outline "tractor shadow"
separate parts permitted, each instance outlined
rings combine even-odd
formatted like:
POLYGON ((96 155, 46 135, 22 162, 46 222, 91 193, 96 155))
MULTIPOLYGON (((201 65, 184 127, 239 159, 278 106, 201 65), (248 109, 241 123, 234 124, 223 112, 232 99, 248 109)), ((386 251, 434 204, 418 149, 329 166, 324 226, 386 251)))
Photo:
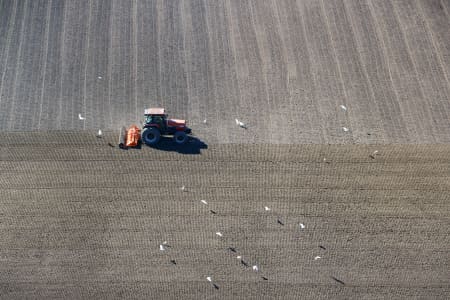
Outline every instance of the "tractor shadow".
POLYGON ((179 145, 175 143, 171 137, 161 137, 161 139, 157 145, 152 146, 146 145, 142 145, 145 147, 149 147, 157 150, 166 151, 177 152, 181 154, 197 155, 201 154, 201 149, 206 149, 209 147, 206 143, 195 137, 190 137, 187 143, 183 145, 179 145))

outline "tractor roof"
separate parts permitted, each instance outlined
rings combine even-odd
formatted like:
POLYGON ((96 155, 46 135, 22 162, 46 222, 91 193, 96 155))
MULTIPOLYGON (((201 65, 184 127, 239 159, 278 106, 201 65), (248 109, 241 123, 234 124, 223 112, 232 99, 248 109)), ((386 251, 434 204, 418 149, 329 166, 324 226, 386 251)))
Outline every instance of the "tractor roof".
POLYGON ((145 113, 143 114, 148 115, 165 115, 165 109, 163 108, 147 108, 149 109, 145 109, 145 113))

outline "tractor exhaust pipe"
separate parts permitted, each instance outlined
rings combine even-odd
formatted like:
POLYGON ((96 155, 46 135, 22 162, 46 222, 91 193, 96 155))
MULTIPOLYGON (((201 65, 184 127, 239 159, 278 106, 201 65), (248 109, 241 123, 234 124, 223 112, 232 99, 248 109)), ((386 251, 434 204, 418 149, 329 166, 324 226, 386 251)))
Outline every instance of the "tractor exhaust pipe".
POLYGON ((125 126, 124 126, 120 128, 119 139, 118 144, 120 149, 125 149, 127 148, 126 143, 126 134, 127 132, 125 126))

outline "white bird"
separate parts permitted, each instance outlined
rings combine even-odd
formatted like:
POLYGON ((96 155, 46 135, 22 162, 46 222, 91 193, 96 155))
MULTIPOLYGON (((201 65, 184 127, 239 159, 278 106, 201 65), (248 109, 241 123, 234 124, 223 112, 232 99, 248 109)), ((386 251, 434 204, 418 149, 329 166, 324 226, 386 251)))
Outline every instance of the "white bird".
POLYGON ((241 256, 237 256, 237 259, 241 259, 242 257, 241 256))
POLYGON ((264 208, 266 211, 270 211, 271 209, 269 207, 265 206, 264 208))
POLYGON ((164 240, 163 245, 167 245, 167 241, 165 241, 164 240))
POLYGON ((317 256, 313 258, 315 259, 313 260, 317 260, 321 258, 320 256, 317 256))
POLYGON ((373 152, 373 156, 374 155, 378 154, 378 150, 376 150, 373 152))
POLYGON ((302 223, 299 224, 301 229, 304 229, 305 227, 306 226, 302 223))
POLYGON ((350 129, 346 127, 342 127, 342 128, 344 132, 348 132, 349 130, 350 129))
POLYGON ((204 119, 203 122, 205 125, 207 123, 207 119, 204 119))
POLYGON ((187 188, 183 185, 181 188, 182 191, 185 191, 186 189, 187 188))
POLYGON ((78 116, 79 120, 84 120, 87 118, 83 117, 80 113, 78 116))
POLYGON ((161 243, 160 247, 160 251, 165 251, 165 249, 163 245, 161 243))
POLYGON ((100 128, 97 134, 97 137, 102 137, 102 131, 100 128))
POLYGON ((102 76, 99 76, 96 78, 101 79, 102 79, 102 76))
POLYGON ((257 265, 253 265, 255 266, 252 266, 253 270, 257 272, 259 270, 257 265))
POLYGON ((339 107, 345 111, 347 111, 347 107, 343 105, 339 105, 341 106, 339 107))
POLYGON ((202 203, 206 205, 208 204, 205 200, 201 200, 202 203))
POLYGON ((221 237, 223 236, 221 232, 216 232, 216 236, 217 235, 221 237))
POLYGON ((208 276, 207 278, 206 276, 207 281, 212 282, 212 278, 208 276))
POLYGON ((242 122, 237 119, 235 119, 236 125, 240 126, 242 128, 247 128, 246 124, 242 122))

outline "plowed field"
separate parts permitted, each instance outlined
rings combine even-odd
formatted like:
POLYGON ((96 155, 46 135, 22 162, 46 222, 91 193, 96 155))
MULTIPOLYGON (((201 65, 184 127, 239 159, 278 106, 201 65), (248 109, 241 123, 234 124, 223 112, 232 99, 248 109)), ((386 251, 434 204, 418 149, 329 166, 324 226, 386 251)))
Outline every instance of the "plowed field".
POLYGON ((192 299, 207 298, 255 298, 305 299, 328 298, 339 299, 422 298, 445 299, 450 291, 448 282, 450 266, 448 249, 450 218, 450 146, 445 146, 283 145, 211 145, 200 150, 194 142, 184 154, 169 148, 158 150, 146 147, 126 151, 107 145, 115 141, 116 136, 108 132, 101 140, 88 133, 64 132, 66 133, 1 134, 0 161, 0 256, 1 260, 0 293, 5 299, 16 298, 174 298, 192 299), (209 275, 217 289, 205 279, 209 275), (165 240, 169 246, 159 250, 165 240), (253 265, 258 265, 258 272, 252 270, 253 265))

